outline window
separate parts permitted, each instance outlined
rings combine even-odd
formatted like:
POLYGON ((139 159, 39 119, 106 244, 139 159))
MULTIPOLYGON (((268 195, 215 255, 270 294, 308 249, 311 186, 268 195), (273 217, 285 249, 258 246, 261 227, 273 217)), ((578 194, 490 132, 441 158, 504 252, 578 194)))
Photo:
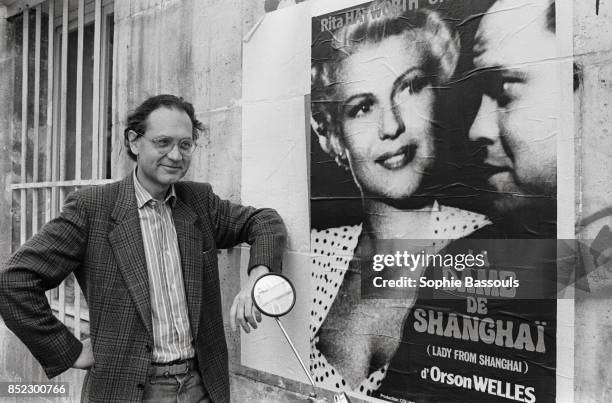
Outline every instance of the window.
MULTIPOLYGON (((67 194, 78 187, 110 182, 112 49, 113 43, 113 31, 112 2, 103 0, 47 0, 12 17, 15 48, 15 72, 12 131, 13 179, 11 187, 13 215, 12 226, 12 245, 14 250, 40 229, 42 225, 57 215, 67 194)), ((72 275, 56 289, 48 293, 49 303, 59 318, 74 330, 76 337, 89 333, 89 315, 82 293, 72 275)))

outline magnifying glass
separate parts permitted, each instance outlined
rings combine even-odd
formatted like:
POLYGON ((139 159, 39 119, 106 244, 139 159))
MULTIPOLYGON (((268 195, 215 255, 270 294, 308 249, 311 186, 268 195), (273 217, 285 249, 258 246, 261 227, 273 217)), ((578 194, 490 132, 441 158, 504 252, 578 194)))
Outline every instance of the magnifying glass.
MULTIPOLYGON (((279 318, 289 313, 295 305, 296 299, 296 294, 294 286, 285 276, 275 273, 267 273, 257 279, 252 290, 252 298, 256 307, 262 314, 274 318, 307 376, 314 391, 310 393, 310 397, 317 402, 327 402, 327 399, 316 399, 315 386, 314 381, 310 373, 297 351, 292 341, 281 322, 279 318)), ((334 402, 343 403, 350 403, 347 395, 343 393, 338 395, 334 396, 334 402)))
POLYGON ((279 318, 290 312, 295 304, 296 296, 294 285, 284 276, 276 273, 267 273, 257 279, 252 290, 252 298, 257 309, 263 314, 274 318, 281 330, 307 376, 313 388, 313 392, 311 392, 311 397, 316 398, 315 387, 314 381, 279 318))

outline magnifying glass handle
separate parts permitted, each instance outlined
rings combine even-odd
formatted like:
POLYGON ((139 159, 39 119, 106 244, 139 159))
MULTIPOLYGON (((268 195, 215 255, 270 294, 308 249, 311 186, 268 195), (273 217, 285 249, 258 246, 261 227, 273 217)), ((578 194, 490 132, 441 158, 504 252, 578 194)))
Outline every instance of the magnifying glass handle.
POLYGON ((275 316, 275 319, 278 325, 283 333, 289 344, 307 376, 314 390, 315 384, 313 379, 309 371, 302 360, 290 338, 283 326, 279 318, 275 316))

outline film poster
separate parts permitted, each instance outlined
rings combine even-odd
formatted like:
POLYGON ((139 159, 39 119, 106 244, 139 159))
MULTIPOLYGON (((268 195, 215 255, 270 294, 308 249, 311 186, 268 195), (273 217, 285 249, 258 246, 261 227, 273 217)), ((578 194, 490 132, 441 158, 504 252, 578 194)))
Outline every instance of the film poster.
POLYGON ((460 1, 388 0, 369 2, 312 17, 310 132, 311 275, 315 289, 310 312, 310 369, 318 385, 337 390, 348 390, 397 402, 478 401, 544 402, 556 400, 556 301, 554 297, 557 220, 557 131, 561 78, 550 61, 557 56, 555 2, 547 0, 466 0, 460 1))

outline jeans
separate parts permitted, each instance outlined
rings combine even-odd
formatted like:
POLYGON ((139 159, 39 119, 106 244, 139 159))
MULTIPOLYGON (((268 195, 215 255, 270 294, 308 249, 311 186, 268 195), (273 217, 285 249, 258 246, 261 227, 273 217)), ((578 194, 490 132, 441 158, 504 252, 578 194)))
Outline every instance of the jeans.
POLYGON ((191 370, 185 374, 165 376, 159 376, 151 375, 145 384, 143 402, 175 403, 211 403, 212 401, 204 386, 200 375, 197 370, 191 370))

